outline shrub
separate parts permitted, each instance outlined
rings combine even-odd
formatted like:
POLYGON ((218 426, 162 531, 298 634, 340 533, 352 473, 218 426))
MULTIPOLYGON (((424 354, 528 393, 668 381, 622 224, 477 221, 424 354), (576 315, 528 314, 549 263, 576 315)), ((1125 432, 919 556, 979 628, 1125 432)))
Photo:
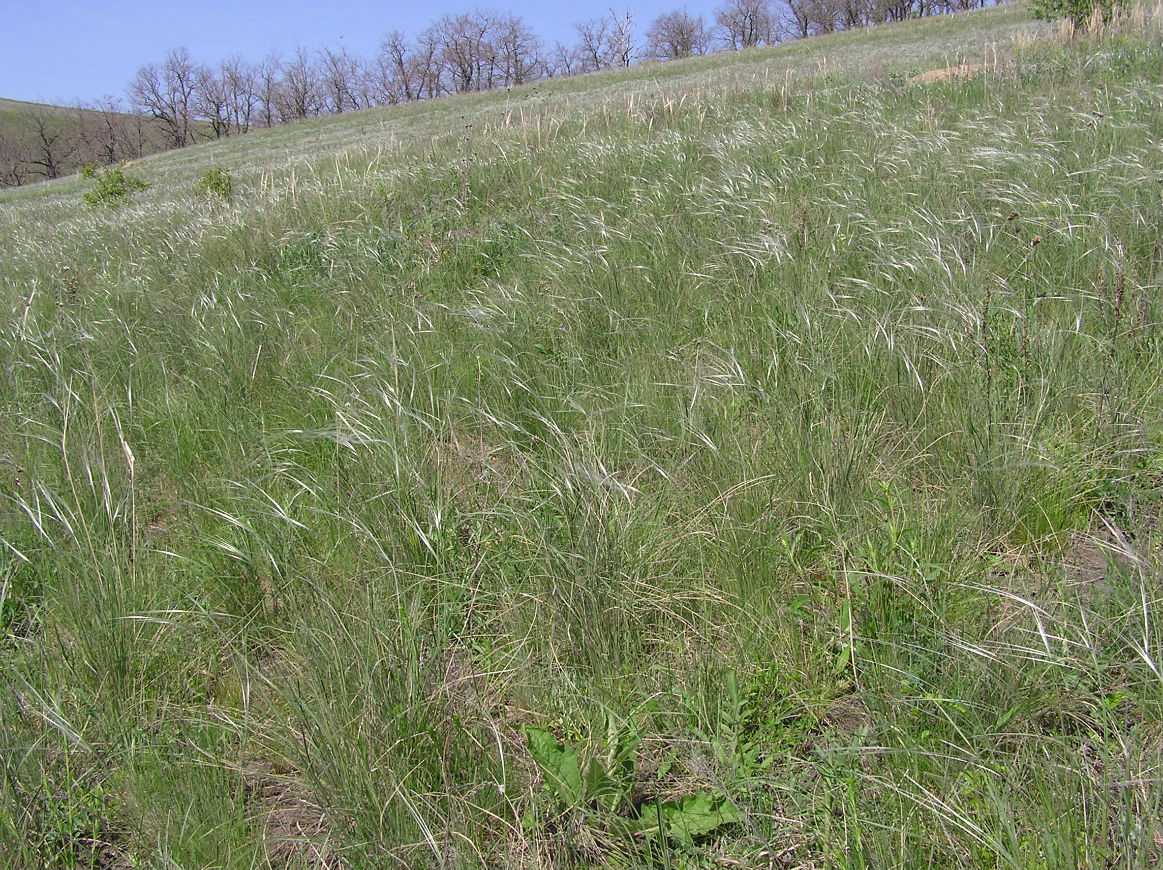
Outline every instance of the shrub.
POLYGON ((232 197, 233 189, 232 179, 229 173, 219 168, 212 168, 201 177, 196 186, 196 191, 203 196, 217 196, 228 201, 232 197))
POLYGON ((1077 27, 1081 27, 1089 21, 1097 10, 1105 23, 1110 20, 1117 0, 1031 0, 1030 8, 1036 19, 1049 19, 1068 18, 1077 27))
POLYGON ((84 201, 91 206, 104 206, 117 207, 128 202, 131 194, 148 188, 149 184, 143 180, 132 176, 125 175, 121 168, 111 168, 101 172, 96 172, 92 175, 97 181, 93 189, 83 194, 84 201))

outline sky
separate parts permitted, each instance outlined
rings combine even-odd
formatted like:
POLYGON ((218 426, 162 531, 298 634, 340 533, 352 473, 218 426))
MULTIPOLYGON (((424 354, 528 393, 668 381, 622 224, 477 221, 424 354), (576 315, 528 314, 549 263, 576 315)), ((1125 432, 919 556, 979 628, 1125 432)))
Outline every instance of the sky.
MULTIPOLYGON (((0 0, 0 98, 63 104, 94 101, 106 95, 122 97, 139 66, 162 61, 169 50, 185 46, 197 62, 213 64, 234 53, 256 63, 273 51, 289 54, 299 45, 312 49, 341 46, 363 58, 374 56, 384 33, 397 28, 412 36, 445 14, 454 14, 481 8, 517 14, 550 47, 556 40, 570 45, 577 39, 572 23, 606 15, 610 0, 510 0, 506 2, 439 0, 424 3, 377 0, 192 0, 182 3, 133 0, 0 0)), ((633 10, 636 36, 640 41, 651 21, 661 13, 685 6, 692 15, 702 14, 710 26, 717 0, 622 0, 615 7, 633 10)))

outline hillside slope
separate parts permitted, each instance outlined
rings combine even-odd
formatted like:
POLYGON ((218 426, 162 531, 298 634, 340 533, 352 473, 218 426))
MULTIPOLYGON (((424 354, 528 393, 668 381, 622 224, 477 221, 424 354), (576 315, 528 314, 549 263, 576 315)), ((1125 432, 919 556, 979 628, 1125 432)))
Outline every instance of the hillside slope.
POLYGON ((1163 858, 1163 313, 1160 17, 1142 14, 1101 34, 1063 40, 1016 5, 782 46, 303 123, 148 158, 126 169, 151 184, 121 207, 84 207, 79 177, 0 193, 0 542, 0 776, 0 851, 12 866, 159 867, 1156 867, 1163 858), (234 178, 229 200, 198 192, 197 181, 215 167, 234 178), (913 76, 964 65, 928 84, 913 76))
MULTIPOLYGON (((120 112, 115 103, 107 103, 101 108, 84 108, 27 102, 0 98, 0 188, 33 184, 45 178, 54 178, 75 173, 86 163, 110 164, 159 152, 167 147, 164 134, 154 121, 144 116, 120 112)), ((206 124, 198 124, 204 136, 211 135, 206 124)))

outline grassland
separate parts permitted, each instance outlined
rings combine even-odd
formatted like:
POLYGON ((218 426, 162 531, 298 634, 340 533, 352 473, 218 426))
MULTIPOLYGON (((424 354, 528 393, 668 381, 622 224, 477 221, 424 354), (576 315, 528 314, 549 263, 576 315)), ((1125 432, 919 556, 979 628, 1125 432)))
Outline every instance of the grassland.
POLYGON ((131 169, 152 184, 121 209, 82 207, 80 178, 1 193, 0 660, 0 851, 8 867, 1157 867, 1163 858, 1163 317, 1159 20, 1067 42, 1014 6, 779 47, 311 122, 150 158, 131 169), (231 201, 197 196, 195 181, 212 166, 234 175, 231 201), (980 74, 920 86, 911 75, 967 61, 980 74))

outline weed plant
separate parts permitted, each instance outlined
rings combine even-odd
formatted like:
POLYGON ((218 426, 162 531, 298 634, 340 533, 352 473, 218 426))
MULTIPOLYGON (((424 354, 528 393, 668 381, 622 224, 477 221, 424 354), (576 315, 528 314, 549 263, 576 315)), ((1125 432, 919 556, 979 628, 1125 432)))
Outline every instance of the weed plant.
POLYGON ((1163 388, 1159 23, 1062 42, 1017 5, 779 47, 318 121, 148 159, 138 169, 153 185, 119 210, 76 209, 76 181, 1 194, 0 481, 0 852, 9 866, 402 867, 1156 867, 1163 859, 1163 388), (240 184, 229 202, 190 195, 197 177, 227 161, 240 184), (915 73, 963 64, 978 73, 922 85, 915 73))
POLYGON ((233 195, 233 181, 231 176, 227 171, 216 167, 205 172, 198 181, 194 189, 201 195, 207 197, 215 197, 225 200, 230 200, 233 195))
POLYGON ((100 171, 86 165, 81 176, 95 181, 94 187, 84 193, 82 198, 87 205, 94 206, 117 207, 128 203, 132 194, 147 189, 150 185, 143 180, 131 175, 126 175, 119 166, 100 171))

